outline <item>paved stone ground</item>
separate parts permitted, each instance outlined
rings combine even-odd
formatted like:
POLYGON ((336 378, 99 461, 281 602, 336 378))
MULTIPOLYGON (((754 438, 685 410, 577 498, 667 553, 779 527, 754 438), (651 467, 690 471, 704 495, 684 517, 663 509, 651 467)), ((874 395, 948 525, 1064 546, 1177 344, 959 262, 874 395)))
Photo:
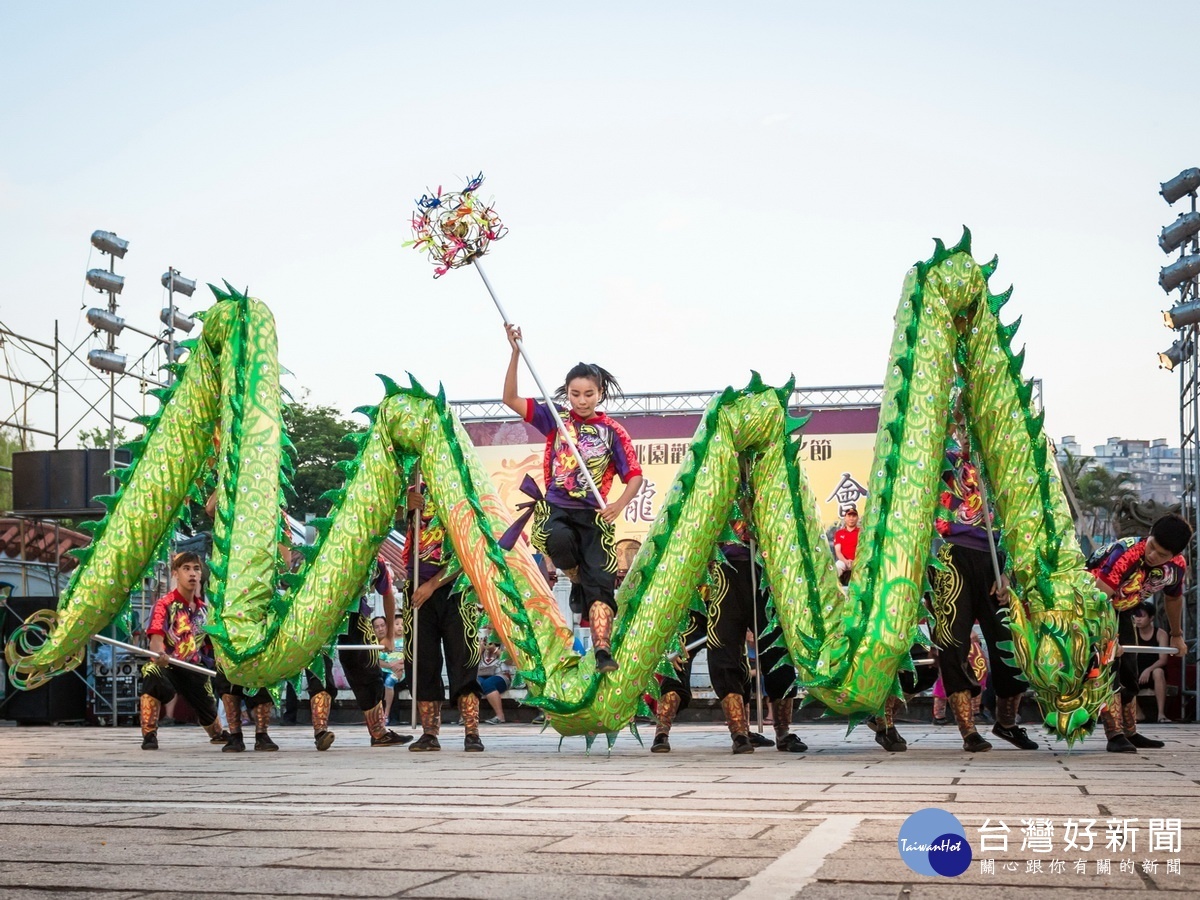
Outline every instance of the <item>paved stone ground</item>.
POLYGON ((133 729, 0 727, 0 898, 36 898, 299 897, 544 898, 670 897, 949 898, 1066 897, 1102 890, 1175 892, 1175 896, 1200 896, 1200 727, 1148 726, 1168 747, 1128 756, 1107 755, 1097 739, 1070 753, 1057 745, 1026 753, 1002 744, 986 755, 964 753, 953 728, 903 725, 911 747, 905 754, 886 755, 862 728, 846 738, 844 726, 804 724, 801 732, 814 750, 795 756, 768 750, 734 758, 723 729, 706 725, 678 725, 670 755, 651 755, 626 733, 611 753, 584 754, 581 738, 564 742, 526 725, 484 727, 485 755, 463 754, 460 728, 445 728, 439 755, 369 747, 362 727, 339 726, 335 747, 318 755, 306 728, 273 728, 282 753, 223 754, 196 728, 163 728, 159 753, 142 752, 133 729), (897 830, 911 812, 932 805, 952 812, 962 821, 976 860, 955 879, 916 875, 898 857, 897 830), (1095 846, 1088 852, 1064 849, 1064 824, 1094 818, 1095 846), (1050 852, 1022 851, 1023 819, 1051 822, 1050 852), (1107 820, 1130 819, 1136 846, 1120 851, 1105 849, 1107 820), (1008 852, 980 852, 980 825, 1008 826, 1008 852), (1175 836, 1166 822, 1150 844, 1150 818, 1182 820, 1175 836), (1105 859, 1112 872, 1096 874, 1105 859))

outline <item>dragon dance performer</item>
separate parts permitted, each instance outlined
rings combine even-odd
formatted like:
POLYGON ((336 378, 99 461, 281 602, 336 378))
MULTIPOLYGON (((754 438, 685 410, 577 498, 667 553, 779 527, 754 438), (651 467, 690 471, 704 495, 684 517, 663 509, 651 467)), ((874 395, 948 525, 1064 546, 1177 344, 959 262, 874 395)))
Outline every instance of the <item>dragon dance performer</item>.
POLYGON ((274 701, 269 691, 263 687, 249 694, 243 686, 233 684, 218 666, 213 688, 220 696, 226 715, 229 735, 222 752, 242 752, 246 749, 242 729, 241 715, 243 703, 255 726, 255 738, 254 751, 273 752, 279 749, 268 733, 270 720, 274 707, 274 701))
POLYGON ((938 675, 935 661, 931 652, 919 644, 914 644, 910 649, 910 657, 915 664, 932 661, 934 665, 914 665, 914 671, 901 671, 898 675, 899 684, 903 695, 903 700, 897 695, 888 696, 882 716, 868 716, 863 722, 875 735, 876 742, 888 752, 903 752, 907 750, 907 741, 898 731, 895 726, 895 717, 902 702, 906 703, 913 697, 933 687, 938 675))
POLYGON ((170 658, 200 664, 202 647, 205 641, 204 627, 207 617, 207 607, 200 595, 202 565, 199 555, 189 552, 180 552, 172 560, 171 569, 175 588, 155 602, 146 632, 150 639, 150 650, 159 655, 142 666, 139 708, 143 750, 158 750, 157 729, 162 707, 180 693, 196 711, 199 722, 214 744, 225 743, 229 736, 220 726, 212 687, 208 676, 170 665, 170 658))
POLYGON ((783 648, 771 646, 783 636, 779 626, 763 635, 768 619, 768 595, 760 578, 754 580, 755 571, 748 542, 751 525, 749 501, 743 504, 742 516, 730 523, 741 541, 720 545, 726 561, 715 569, 717 577, 709 605, 710 615, 708 654, 709 668, 714 688, 721 702, 732 738, 732 753, 753 753, 755 742, 751 735, 743 686, 750 676, 746 655, 746 634, 757 620, 759 626, 757 664, 761 687, 769 702, 776 737, 775 748, 783 752, 804 753, 808 746, 790 730, 796 692, 796 670, 788 663, 778 664, 786 652, 783 648))
MULTIPOLYGON (((656 716, 656 733, 651 746, 651 753, 667 753, 671 751, 669 737, 673 722, 679 712, 688 708, 692 699, 691 686, 691 676, 695 652, 687 650, 688 645, 702 638, 708 639, 708 615, 694 609, 689 611, 689 622, 680 636, 683 654, 672 662, 676 671, 673 675, 662 678, 656 716)), ((775 747, 775 742, 751 729, 749 736, 751 744, 756 747, 775 747)), ((751 692, 751 683, 748 661, 746 667, 746 677, 743 687, 743 703, 748 704, 751 692)))
MULTIPOLYGON (((713 686, 725 713, 734 755, 754 752, 756 741, 764 738, 750 731, 746 700, 751 674, 746 655, 746 635, 757 620, 762 630, 768 621, 767 596, 760 578, 755 582, 750 545, 752 510, 745 481, 739 487, 739 502, 730 524, 739 541, 720 544, 726 562, 713 567, 714 584, 706 597, 708 665, 713 686)), ((790 730, 796 687, 796 671, 789 663, 779 664, 786 651, 773 645, 783 636, 779 625, 757 638, 757 663, 763 691, 770 703, 776 737, 775 747, 782 752, 806 753, 808 746, 790 730)), ((659 724, 651 752, 669 752, 669 732, 672 719, 690 693, 681 680, 664 684, 659 702, 659 724)), ((697 625, 695 617, 689 623, 689 635, 697 625)), ((685 635, 684 643, 694 639, 685 635)))
POLYGON ((978 752, 990 750, 993 745, 976 731, 972 701, 982 690, 969 660, 973 625, 978 621, 991 663, 991 677, 996 696, 996 720, 992 733, 1021 749, 1034 750, 1038 746, 1016 722, 1019 705, 1027 685, 1020 672, 1006 661, 999 645, 1013 639, 1003 619, 1001 596, 1007 594, 1007 586, 997 581, 990 548, 994 545, 1001 554, 999 568, 1004 566, 998 529, 989 541, 987 523, 996 521, 990 509, 985 510, 979 472, 968 456, 965 424, 958 420, 951 426, 943 474, 944 488, 940 496, 935 528, 944 541, 935 554, 942 567, 933 570, 932 585, 933 642, 939 647, 938 664, 951 709, 957 720, 965 751, 978 752))
MULTIPOLYGON (((378 650, 339 650, 338 654, 344 672, 359 708, 363 712, 371 747, 401 746, 412 740, 411 736, 399 734, 387 728, 384 713, 384 686, 378 650)), ((324 655, 305 671, 315 743, 318 751, 328 750, 335 740, 335 734, 327 728, 333 700, 337 698, 337 688, 334 682, 332 660, 324 655)), ((394 648, 395 595, 391 575, 382 557, 377 557, 372 587, 382 598, 387 630, 380 648, 391 653, 394 648)), ((378 642, 371 620, 371 606, 364 593, 350 615, 346 632, 338 636, 338 645, 371 644, 378 642)))
POLYGON ((565 572, 582 596, 582 607, 591 632, 597 672, 614 672, 619 666, 611 654, 612 624, 617 611, 614 585, 617 561, 614 549, 615 520, 637 493, 644 478, 627 430, 596 408, 604 400, 621 396, 620 386, 612 374, 598 365, 579 363, 570 370, 555 397, 570 406, 564 424, 578 448, 606 505, 600 510, 547 405, 519 395, 517 377, 521 331, 516 325, 505 325, 512 352, 504 383, 503 403, 546 436, 544 463, 546 497, 536 505, 531 542, 565 572), (614 476, 620 476, 626 488, 615 502, 606 501, 614 476))
POLYGON ((432 503, 415 484, 408 489, 407 502, 410 512, 421 516, 420 545, 415 556, 412 552, 414 529, 410 528, 403 554, 403 563, 410 601, 405 610, 405 643, 406 673, 424 733, 408 747, 413 752, 440 751, 441 708, 446 695, 442 680, 443 652, 450 683, 450 699, 457 704, 465 731, 464 752, 481 752, 485 749, 479 735, 479 706, 482 690, 477 677, 480 658, 478 635, 479 618, 475 605, 467 593, 455 591, 455 583, 460 573, 459 567, 450 561, 445 542, 445 529, 432 503), (415 636, 412 625, 414 609, 417 613, 415 636), (417 587, 413 590, 414 574, 419 575, 417 587), (413 650, 418 652, 414 673, 413 650))
MULTIPOLYGON (((1118 644, 1135 644, 1133 616, 1138 605, 1161 590, 1167 615, 1171 645, 1181 654, 1186 653, 1181 621, 1183 588, 1187 563, 1182 554, 1192 537, 1192 526, 1180 516, 1171 514, 1154 521, 1149 537, 1120 539, 1100 549, 1088 561, 1088 568, 1096 578, 1099 589, 1110 598, 1118 618, 1118 644)), ((1141 735, 1136 728, 1137 694, 1139 690, 1137 656, 1125 652, 1112 662, 1119 688, 1101 716, 1109 752, 1134 752, 1138 749, 1162 748, 1165 743, 1141 735)))

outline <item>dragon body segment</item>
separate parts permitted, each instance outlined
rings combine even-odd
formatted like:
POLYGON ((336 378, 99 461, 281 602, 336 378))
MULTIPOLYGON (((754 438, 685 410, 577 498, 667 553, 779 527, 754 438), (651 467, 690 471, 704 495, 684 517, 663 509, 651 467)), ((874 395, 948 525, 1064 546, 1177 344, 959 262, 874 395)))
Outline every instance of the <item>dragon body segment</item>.
POLYGON ((205 328, 141 440, 101 523, 39 648, 13 641, 5 652, 16 683, 31 686, 74 665, 90 636, 113 619, 199 488, 216 446, 216 505, 210 623, 218 661, 233 681, 254 688, 294 676, 330 643, 362 589, 414 464, 420 462, 433 505, 442 513, 452 556, 529 686, 529 703, 543 707, 560 734, 613 735, 632 720, 665 664, 727 528, 744 473, 748 475, 754 530, 785 646, 809 697, 851 717, 882 710, 916 637, 953 389, 962 378, 977 459, 989 477, 1016 598, 1010 605, 1014 657, 1034 688, 1051 731, 1072 742, 1091 729, 1112 684, 1095 664, 1115 633, 1112 613, 1085 570, 1042 427, 1010 343, 1016 329, 996 317, 1007 295, 992 296, 986 286, 995 265, 974 262, 966 233, 962 243, 909 270, 897 314, 856 566, 847 591, 839 590, 827 541, 791 435, 801 423, 787 416, 791 385, 777 390, 755 378, 742 390, 727 389, 711 401, 663 506, 616 597, 620 611, 612 645, 620 670, 600 677, 591 654, 574 653, 572 631, 525 544, 506 551, 497 540, 511 521, 444 396, 385 380, 380 406, 361 409, 371 421, 366 431, 349 436, 360 452, 342 465, 345 486, 326 495, 334 504, 299 572, 287 573, 276 552, 290 460, 283 430, 274 320, 264 304, 229 289, 205 315, 205 328))

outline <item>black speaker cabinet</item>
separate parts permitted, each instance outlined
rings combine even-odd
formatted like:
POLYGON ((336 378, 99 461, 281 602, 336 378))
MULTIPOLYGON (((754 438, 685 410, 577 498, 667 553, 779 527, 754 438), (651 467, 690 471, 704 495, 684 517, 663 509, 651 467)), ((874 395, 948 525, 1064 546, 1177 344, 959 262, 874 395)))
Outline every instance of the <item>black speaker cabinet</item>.
MULTIPOLYGON (((112 493, 112 482, 105 474, 111 467, 108 449, 79 449, 14 452, 13 457, 13 512, 50 517, 102 515, 105 507, 91 499, 96 495, 112 493)), ((127 463, 131 457, 128 451, 116 451, 117 464, 127 463)))
MULTIPOLYGON (((72 721, 83 721, 86 716, 86 686, 81 676, 85 674, 85 665, 81 663, 75 671, 59 675, 46 684, 31 691, 21 691, 6 683, 6 696, 0 703, 0 715, 21 724, 49 724, 72 721)), ((5 607, 0 607, 0 635, 6 645, 12 633, 31 614, 42 609, 53 609, 56 604, 55 597, 25 598, 9 597, 5 607)))

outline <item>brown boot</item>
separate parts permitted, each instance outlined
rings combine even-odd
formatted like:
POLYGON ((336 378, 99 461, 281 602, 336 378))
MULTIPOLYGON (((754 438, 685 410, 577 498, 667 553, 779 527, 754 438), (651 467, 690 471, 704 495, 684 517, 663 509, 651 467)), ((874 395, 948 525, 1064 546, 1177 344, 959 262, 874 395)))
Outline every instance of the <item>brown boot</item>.
POLYGON ((256 729, 254 750, 261 752, 277 751, 279 748, 269 736, 268 732, 271 716, 275 707, 271 702, 257 704, 252 711, 256 729))
POLYGON ((219 717, 207 725, 202 726, 209 737, 212 744, 223 744, 227 740, 228 732, 224 731, 220 724, 219 717))
POLYGON ((1149 749, 1156 749, 1165 746, 1164 742, 1146 737, 1138 732, 1136 723, 1137 715, 1137 700, 1136 696, 1123 706, 1123 720, 1125 736, 1136 748, 1149 749))
POLYGON ((662 695, 658 701, 658 713, 656 733, 651 748, 652 753, 670 753, 669 734, 675 716, 678 711, 681 701, 680 695, 673 690, 662 695))
POLYGON ((422 726, 423 734, 409 746, 409 750, 415 752, 440 751, 440 743, 437 738, 440 733, 440 719, 441 701, 418 701, 418 715, 422 726))
POLYGON ((1018 694, 1014 696, 996 699, 996 722, 993 726, 992 733, 1021 749, 1032 750, 1037 749, 1038 745, 1028 737, 1026 730, 1015 723, 1022 695, 1018 694))
POLYGON ((401 735, 386 728, 382 701, 364 713, 365 723, 371 737, 370 746, 375 747, 401 746, 408 743, 412 740, 411 735, 401 735))
POLYGON ((599 601, 592 603, 589 609, 589 622, 596 663, 596 670, 601 673, 615 672, 619 667, 617 663, 611 654, 611 637, 613 626, 614 612, 608 605, 599 601))
POLYGON ((905 752, 907 748, 907 742, 897 731, 894 724, 894 718, 901 701, 899 697, 889 696, 885 704, 883 715, 875 717, 868 717, 865 723, 875 734, 875 740, 884 749, 889 752, 905 752))
POLYGON ((223 694, 220 699, 226 714, 229 736, 221 752, 243 752, 245 748, 242 732, 241 711, 241 697, 229 694, 223 694))
POLYGON ((335 734, 328 730, 328 723, 332 702, 332 698, 329 693, 322 691, 312 696, 310 700, 310 710, 314 734, 314 741, 318 751, 327 751, 335 739, 335 734))
POLYGON ((156 698, 147 694, 141 694, 139 701, 139 710, 143 750, 158 750, 157 731, 162 705, 156 698))
POLYGON ((949 707, 954 713, 963 741, 963 749, 969 752, 983 752, 991 749, 992 745, 977 733, 974 723, 974 717, 971 703, 972 699, 970 691, 960 691, 949 695, 947 699, 949 707))
POLYGON ((1100 721, 1103 726, 1107 740, 1106 752, 1123 753, 1134 753, 1137 749, 1124 733, 1122 709, 1119 696, 1114 695, 1100 715, 1100 721))
POLYGON ((771 707, 776 739, 775 745, 777 750, 784 752, 802 753, 808 751, 808 746, 797 736, 790 732, 794 702, 793 697, 771 701, 771 707))
POLYGON ((460 696, 458 700, 458 707, 465 733, 464 746, 464 752, 483 752, 484 746, 479 736, 479 697, 469 693, 460 696))
POLYGON ((721 704, 726 716, 727 725, 730 731, 732 739, 732 750, 734 754, 750 753, 754 752, 754 748, 749 739, 749 724, 743 697, 739 694, 729 694, 721 699, 721 704))

